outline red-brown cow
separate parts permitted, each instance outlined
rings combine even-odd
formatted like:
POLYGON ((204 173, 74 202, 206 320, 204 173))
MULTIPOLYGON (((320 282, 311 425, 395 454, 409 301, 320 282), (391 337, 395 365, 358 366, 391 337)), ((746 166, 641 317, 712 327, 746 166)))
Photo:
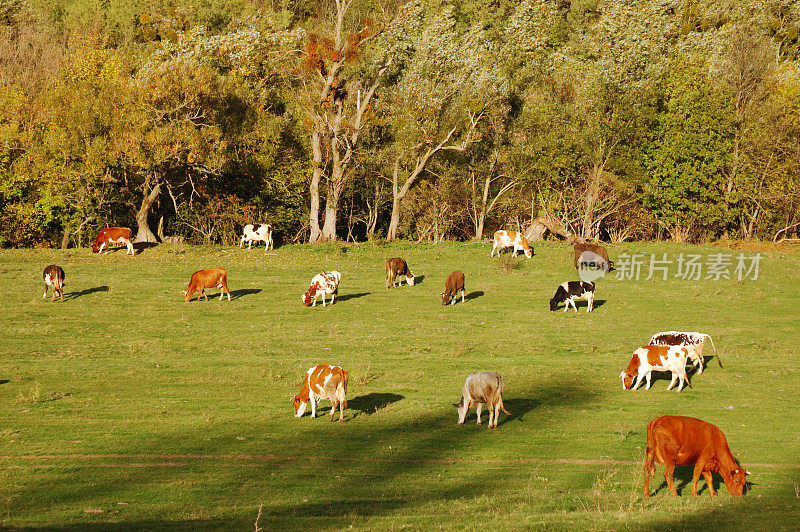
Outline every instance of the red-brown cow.
POLYGON ((447 277, 445 285, 445 291, 442 295, 442 305, 446 305, 449 303, 454 306, 456 300, 456 295, 460 290, 463 304, 465 301, 465 275, 460 271, 454 271, 447 277))
POLYGON ((401 286, 404 277, 409 286, 414 286, 415 278, 413 274, 411 273, 405 260, 399 257, 397 258, 391 258, 386 261, 386 288, 388 289, 395 286, 395 280, 399 280, 397 286, 401 286))
POLYGON ((43 296, 46 299, 48 287, 52 286, 53 292, 51 302, 53 302, 56 296, 60 296, 60 301, 64 302, 63 293, 63 289, 65 274, 62 268, 57 265, 51 264, 44 269, 43 274, 43 279, 45 283, 45 290, 43 296))
POLYGON ((697 486, 701 473, 707 484, 711 496, 716 495, 713 485, 711 472, 715 472, 721 475, 731 496, 741 496, 746 482, 747 471, 740 467, 732 455, 725 436, 720 429, 714 425, 696 418, 666 415, 654 419, 647 426, 647 444, 644 471, 645 478, 644 493, 645 497, 649 497, 649 481, 655 472, 654 463, 663 464, 665 480, 673 496, 678 496, 673 481, 674 466, 695 465, 692 486, 692 495, 698 496, 697 486))
POLYGON ((188 287, 184 292, 186 302, 189 302, 195 292, 198 292, 197 302, 201 296, 208 300, 208 298, 204 291, 207 288, 211 288, 216 287, 220 289, 220 296, 219 300, 221 301, 226 293, 229 301, 231 300, 230 292, 227 283, 227 273, 225 269, 219 268, 209 269, 200 270, 192 274, 188 287))
POLYGON ((92 251, 95 253, 102 252, 105 247, 106 253, 111 243, 121 243, 126 245, 128 250, 126 254, 134 255, 135 252, 131 242, 132 233, 131 229, 123 227, 110 227, 101 230, 98 234, 92 246, 92 251))
POLYGON ((330 420, 333 421, 335 411, 338 405, 340 414, 339 422, 343 422, 343 409, 347 409, 346 393, 349 373, 339 366, 334 366, 322 364, 311 367, 307 372, 300 392, 292 398, 295 418, 302 417, 305 412, 307 404, 311 403, 311 418, 316 417, 317 403, 324 398, 331 400, 333 406, 330 412, 330 420))

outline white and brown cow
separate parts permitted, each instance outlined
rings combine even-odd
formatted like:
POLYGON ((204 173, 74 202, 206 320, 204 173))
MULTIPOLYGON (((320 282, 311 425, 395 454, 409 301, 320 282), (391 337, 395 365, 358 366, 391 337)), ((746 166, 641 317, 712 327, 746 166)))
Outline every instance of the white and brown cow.
POLYGON ((92 251, 95 253, 103 252, 104 248, 108 253, 108 249, 111 243, 120 243, 127 246, 127 254, 135 255, 135 251, 131 242, 132 233, 131 229, 123 227, 111 227, 100 230, 92 246, 92 251))
POLYGON ((273 232, 271 225, 267 224, 249 224, 244 227, 243 234, 240 241, 240 249, 246 241, 248 244, 248 249, 251 249, 253 242, 261 241, 265 242, 265 251, 269 249, 274 249, 273 244, 272 232, 273 232))
POLYGON ((674 386, 676 379, 680 380, 678 390, 681 391, 685 382, 690 386, 685 369, 689 348, 678 346, 662 346, 650 345, 637 349, 634 353, 627 369, 620 374, 623 389, 637 389, 643 379, 646 379, 646 390, 651 387, 651 371, 668 371, 672 373, 672 379, 667 389, 668 391, 674 386))
POLYGON ((458 424, 464 424, 469 409, 472 405, 476 405, 477 424, 481 424, 481 405, 486 404, 489 412, 488 429, 496 428, 500 410, 511 416, 511 414, 504 408, 502 396, 504 392, 504 379, 500 374, 492 371, 479 371, 468 375, 462 388, 462 397, 459 403, 452 403, 458 410, 458 424))
POLYGON ((323 364, 311 367, 306 373, 300 392, 292 398, 295 418, 301 418, 305 412, 307 404, 311 403, 311 418, 316 417, 317 404, 322 399, 329 399, 333 405, 329 415, 332 422, 337 405, 340 413, 339 422, 343 422, 343 410, 347 408, 346 396, 349 373, 339 366, 334 366, 323 364))
POLYGON ((338 286, 342 275, 337 271, 327 271, 316 275, 312 279, 309 289, 301 297, 302 303, 306 306, 316 306, 317 298, 321 296, 323 307, 326 306, 325 294, 331 295, 330 303, 333 304, 335 296, 338 294, 338 286))
POLYGON ((527 258, 531 258, 533 254, 533 250, 529 245, 527 240, 522 233, 514 231, 499 230, 494 233, 493 246, 490 255, 491 258, 496 250, 499 256, 500 250, 507 247, 513 247, 513 256, 515 257, 518 251, 522 250, 527 258))
POLYGON ((465 275, 460 271, 453 271, 447 278, 445 284, 445 292, 442 293, 442 305, 446 305, 449 303, 454 306, 456 300, 456 296, 459 291, 461 292, 462 302, 463 304, 465 301, 465 275))
POLYGON ((63 293, 63 289, 65 274, 62 268, 56 265, 52 264, 43 269, 43 278, 45 285, 45 290, 43 296, 46 299, 49 286, 53 289, 51 301, 52 303, 57 295, 60 297, 61 302, 64 302, 63 293))
POLYGON ((694 332, 672 331, 665 331, 654 334, 649 341, 650 345, 685 346, 690 348, 689 357, 698 369, 698 374, 702 374, 704 361, 703 352, 704 345, 706 338, 710 341, 719 365, 723 368, 720 359, 710 335, 704 333, 694 332))
POLYGON ((395 286, 395 280, 397 280, 397 287, 401 286, 404 277, 409 286, 414 286, 415 278, 413 274, 410 271, 405 260, 398 257, 396 258, 391 258, 386 261, 386 288, 388 289, 395 286))

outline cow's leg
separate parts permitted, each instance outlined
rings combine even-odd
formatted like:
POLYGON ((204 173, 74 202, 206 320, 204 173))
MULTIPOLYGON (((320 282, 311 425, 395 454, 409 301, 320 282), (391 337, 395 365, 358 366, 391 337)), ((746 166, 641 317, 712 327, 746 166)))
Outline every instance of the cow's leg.
POLYGON ((323 290, 322 295, 322 302, 324 308, 326 305, 325 293, 323 290))
POLYGON ((330 304, 333 304, 335 297, 338 293, 338 291, 332 293, 331 296, 330 304))
POLYGON ((494 407, 491 403, 487 403, 488 417, 489 415, 488 424, 488 428, 491 429, 493 428, 494 420, 494 407))
POLYGON ((651 376, 652 372, 647 372, 646 377, 645 375, 646 381, 646 390, 649 390, 651 386, 651 376))
POLYGON ((131 241, 126 239, 124 242, 128 249, 128 252, 127 250, 126 254, 135 255, 135 251, 131 242, 131 241))
POLYGON ((703 471, 703 476, 705 480, 711 496, 716 496, 717 494, 714 488, 713 483, 713 479, 712 475, 710 471, 703 471))
POLYGON ((590 294, 587 299, 588 303, 587 312, 591 312, 593 308, 593 294, 590 294))
POLYGON ((678 377, 677 372, 673 371, 672 374, 672 378, 670 383, 667 389, 668 391, 671 390, 675 383, 677 378, 678 377))
POLYGON ((311 405, 312 412, 311 413, 311 417, 314 418, 316 417, 316 399, 315 394, 311 391, 309 401, 311 405))
POLYGON ((106 242, 102 242, 98 250, 98 253, 103 253, 104 248, 107 248, 106 242))
POLYGON ((481 423, 481 419, 482 403, 477 403, 476 407, 477 419, 477 424, 480 425, 481 423))
POLYGON ((334 393, 334 395, 330 398, 332 405, 332 407, 330 413, 330 421, 333 421, 337 405, 337 400, 334 393))
MULTIPOLYGON (((495 251, 497 247, 497 242, 495 241, 493 241, 493 244, 492 249, 490 255, 490 257, 493 257, 495 251)), ((498 254, 499 256, 499 253, 498 254)))
POLYGON ((670 491, 673 496, 678 496, 677 492, 674 486, 673 476, 674 472, 675 464, 669 460, 664 460, 664 473, 665 479, 670 491))
POLYGON ((462 298, 462 303, 465 303, 465 289, 462 288, 461 292, 462 298))
POLYGON ((46 299, 47 294, 48 286, 49 285, 45 284, 45 288, 43 296, 43 299, 46 299))

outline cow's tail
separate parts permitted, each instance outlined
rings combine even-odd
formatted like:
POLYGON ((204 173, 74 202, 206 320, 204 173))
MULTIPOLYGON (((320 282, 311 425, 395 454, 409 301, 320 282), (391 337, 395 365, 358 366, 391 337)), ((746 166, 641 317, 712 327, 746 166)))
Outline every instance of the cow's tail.
POLYGON ((504 406, 502 398, 502 396, 500 396, 499 401, 499 406, 502 411, 509 416, 512 415, 511 412, 507 411, 504 406))
POLYGON ((706 334, 704 336, 711 342, 713 350, 714 350, 714 354, 721 368, 723 367, 721 363, 721 361, 715 346, 713 342, 713 340, 710 335, 706 334))
POLYGON ((343 379, 339 386, 337 390, 338 399, 340 403, 340 409, 347 409, 347 401, 346 396, 349 374, 346 370, 342 369, 343 379))

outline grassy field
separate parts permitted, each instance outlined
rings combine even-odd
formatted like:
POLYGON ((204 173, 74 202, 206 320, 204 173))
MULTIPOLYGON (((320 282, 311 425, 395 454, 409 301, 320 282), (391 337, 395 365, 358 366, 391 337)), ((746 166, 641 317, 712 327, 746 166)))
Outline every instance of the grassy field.
MULTIPOLYGON (((86 250, 0 250, 0 527, 15 529, 329 529, 530 528, 573 529, 734 528, 800 529, 800 369, 799 255, 788 250, 765 251, 758 280, 619 280, 611 276, 599 281, 594 313, 550 312, 547 304, 559 283, 576 278, 566 244, 541 244, 531 260, 490 259, 487 245, 452 243, 433 246, 405 244, 392 245, 288 246, 274 251, 160 246, 126 257, 122 251, 99 257, 86 250), (714 423, 725 432, 734 454, 752 474, 747 496, 734 500, 716 475, 720 496, 711 499, 701 479, 701 498, 691 497, 691 469, 678 468, 679 499, 670 497, 659 467, 651 485, 658 493, 644 500, 641 471, 647 422, 659 414, 692 415, 714 423), (651 390, 623 391, 618 377, 634 349, 646 343, 652 333, 670 328, 711 333, 725 368, 712 361, 684 392, 666 391, 668 377, 656 379, 651 390), (318 363, 340 364, 351 372, 344 424, 292 416, 290 398, 298 391, 306 368, 318 363), (455 407, 465 375, 483 369, 499 371, 506 379, 505 406, 514 416, 501 415, 497 431, 475 426, 474 409, 464 426, 458 426, 455 407), (184 303, 182 293, 193 270, 226 267, 234 301, 184 303), (329 268, 343 273, 338 298, 334 306, 306 308, 299 301, 313 275, 329 268), (385 290, 383 263, 390 256, 404 256, 418 279, 417 286, 385 290), (66 269, 66 302, 43 301, 41 271, 53 261, 66 269), (467 303, 441 307, 440 296, 446 275, 457 268, 466 273, 467 303)), ((652 243, 609 246, 613 260, 621 254, 740 253, 727 248, 652 243)))

